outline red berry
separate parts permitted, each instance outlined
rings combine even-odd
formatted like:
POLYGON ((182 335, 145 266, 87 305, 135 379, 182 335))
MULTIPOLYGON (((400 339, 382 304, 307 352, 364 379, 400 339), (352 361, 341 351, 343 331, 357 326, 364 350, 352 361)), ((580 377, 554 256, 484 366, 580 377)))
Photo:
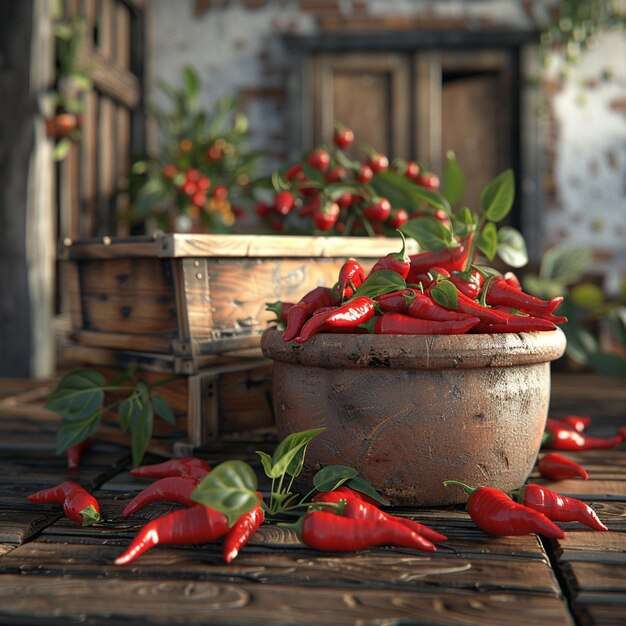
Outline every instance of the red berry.
POLYGON ((298 163, 288 168, 284 175, 285 180, 290 181, 294 179, 294 178, 298 180, 303 180, 305 176, 302 170, 302 164, 298 163))
POLYGON ((316 149, 308 155, 307 162, 310 166, 323 172, 327 170, 329 166, 330 162, 330 158, 329 153, 322 149, 316 149))
POLYGON ((211 181, 208 177, 204 176, 202 176, 198 179, 197 184, 197 186, 199 190, 206 191, 211 187, 211 181))
POLYGON ((340 211, 339 205, 335 202, 328 202, 318 211, 313 216, 314 223, 316 228, 323 231, 328 231, 334 226, 338 219, 340 211))
POLYGON ((353 143, 354 139, 354 134, 352 130, 345 127, 335 128, 333 136, 333 140, 335 145, 340 149, 344 150, 353 143))
POLYGON ((440 185, 439 177, 433 173, 420 173, 415 180, 416 184, 431 190, 438 190, 440 185))
POLYGON ((369 220, 375 222, 382 222, 388 219, 391 212, 391 203, 385 198, 381 197, 372 200, 372 202, 364 207, 363 212, 364 216, 369 220))
POLYGON ((255 207, 255 211, 258 216, 263 218, 267 217, 270 213, 271 209, 271 207, 265 203, 261 202, 258 202, 255 207))
POLYGON ((318 193, 318 195, 314 196, 300 208, 299 213, 300 217, 304 217, 313 215, 319 210, 321 202, 321 197, 318 193))
POLYGON ((389 221, 390 226, 394 228, 398 228, 408 222, 409 216, 406 210, 400 207, 391 213, 389 221))
POLYGON ((358 181, 362 183, 367 183, 371 181, 373 177, 374 173, 372 169, 369 165, 366 164, 361 166, 357 176, 358 181))
POLYGON ((405 166, 404 175, 409 178, 414 179, 418 176, 420 172, 420 168, 418 164, 414 161, 408 161, 405 166))
POLYGON ((339 166, 329 170, 326 174, 326 180, 329 182, 340 182, 344 180, 347 175, 347 171, 345 167, 339 166))
POLYGON ((277 193, 274 199, 273 206, 274 211, 284 216, 288 215, 292 211, 294 204, 294 197, 290 192, 286 191, 282 191, 277 193))
POLYGON ((368 157, 367 163, 370 167, 374 173, 381 172, 387 170, 389 166, 389 162, 388 158, 384 155, 380 153, 374 153, 368 157))
POLYGON ((215 199, 220 200, 226 200, 228 196, 228 189, 225 185, 219 184, 215 186, 214 191, 214 195, 215 199))
POLYGON ((203 207, 206 203, 206 197, 204 193, 199 191, 194 194, 192 198, 192 202, 195 206, 199 207, 203 207))
POLYGON ((163 169, 163 175, 168 178, 172 178, 176 175, 178 171, 175 165, 171 164, 167 164, 163 169))
POLYGON ((192 197, 197 191, 198 190, 197 185, 195 182, 188 180, 182 185, 182 189, 183 193, 190 197, 192 197))
POLYGON ((212 161, 217 160, 221 157, 222 153, 222 151, 219 147, 215 146, 209 147, 206 154, 207 160, 212 161))
POLYGON ((187 182, 188 181, 197 182, 201 176, 200 171, 194 168, 188 168, 185 173, 187 182))
POLYGON ((353 203, 354 197, 352 193, 350 192, 344 192, 338 199, 337 201, 340 207, 343 208, 348 208, 353 203))

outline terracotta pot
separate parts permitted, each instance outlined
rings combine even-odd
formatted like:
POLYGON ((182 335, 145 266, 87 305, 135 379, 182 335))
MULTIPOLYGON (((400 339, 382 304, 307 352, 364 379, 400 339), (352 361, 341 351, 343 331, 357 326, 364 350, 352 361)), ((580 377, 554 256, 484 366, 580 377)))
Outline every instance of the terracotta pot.
POLYGON ((563 354, 566 341, 562 331, 523 333, 420 336, 319 334, 303 344, 283 341, 279 332, 269 328, 263 335, 261 344, 264 355, 273 360, 273 403, 279 436, 322 426, 327 430, 310 442, 301 478, 309 484, 314 473, 330 463, 352 466, 395 504, 427 506, 465 502, 466 496, 461 489, 441 485, 445 479, 461 480, 472 486, 487 485, 511 491, 525 482, 536 460, 548 412, 550 389, 550 362, 563 354))

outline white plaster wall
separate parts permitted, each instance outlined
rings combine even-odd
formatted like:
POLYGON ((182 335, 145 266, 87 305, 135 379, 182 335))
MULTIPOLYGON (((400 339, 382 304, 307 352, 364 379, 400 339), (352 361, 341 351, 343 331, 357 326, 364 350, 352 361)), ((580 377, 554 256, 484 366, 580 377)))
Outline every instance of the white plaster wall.
MULTIPOLYGON (((595 48, 586 52, 578 64, 568 67, 568 74, 562 88, 553 100, 554 112, 558 125, 555 172, 555 181, 557 189, 557 206, 547 207, 544 218, 546 245, 561 243, 589 246, 609 254, 613 259, 597 262, 606 271, 613 282, 626 270, 626 37, 618 33, 607 33, 600 38, 595 48), (603 80, 602 74, 609 74, 610 80, 603 80)), ((549 71, 557 71, 559 59, 553 59, 549 71)))

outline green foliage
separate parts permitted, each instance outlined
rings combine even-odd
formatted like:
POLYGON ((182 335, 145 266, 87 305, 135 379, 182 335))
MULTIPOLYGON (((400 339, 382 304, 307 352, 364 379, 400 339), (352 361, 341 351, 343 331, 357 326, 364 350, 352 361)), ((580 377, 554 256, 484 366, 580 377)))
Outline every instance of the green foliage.
POLYGON ((247 117, 238 110, 239 103, 235 97, 220 98, 210 112, 202 110, 200 102, 202 83, 196 70, 189 65, 182 68, 181 85, 175 86, 161 80, 157 86, 164 104, 153 103, 148 108, 148 114, 157 122, 160 138, 160 148, 157 156, 147 155, 133 161, 128 187, 124 190, 129 196, 131 208, 128 219, 135 225, 141 225, 153 218, 160 229, 172 230, 172 220, 181 215, 208 232, 231 232, 235 225, 237 208, 251 199, 251 184, 261 152, 248 150, 246 146, 249 133, 247 117))
POLYGON ((152 436, 154 414, 170 424, 175 424, 175 417, 171 409, 160 393, 153 391, 154 387, 164 384, 172 379, 165 379, 148 385, 140 381, 134 384, 127 383, 131 376, 130 370, 114 380, 107 382, 99 372, 85 368, 80 368, 68 373, 62 378, 45 403, 46 408, 61 416, 62 420, 57 435, 57 453, 61 454, 70 447, 82 442, 96 431, 104 414, 116 409, 121 432, 130 432, 132 440, 132 462, 134 466, 139 465, 144 456, 152 436), (114 397, 106 407, 107 393, 114 397))

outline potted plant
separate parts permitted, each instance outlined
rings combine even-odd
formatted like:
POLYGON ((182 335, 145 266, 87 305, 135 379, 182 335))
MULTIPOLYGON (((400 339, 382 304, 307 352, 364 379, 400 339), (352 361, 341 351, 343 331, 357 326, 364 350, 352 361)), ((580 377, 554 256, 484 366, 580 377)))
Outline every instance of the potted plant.
MULTIPOLYGON (((496 225, 508 214, 514 198, 513 174, 508 170, 485 186, 478 213, 462 206, 454 211, 446 195, 431 191, 436 207, 445 209, 448 223, 426 216, 408 221, 400 231, 418 240, 423 251, 407 258, 386 256, 380 267, 352 282, 339 280, 340 292, 330 309, 317 311, 314 305, 302 316, 303 305, 297 304, 296 313, 287 316, 285 332, 268 328, 261 341, 264 355, 273 360, 273 400, 279 436, 310 428, 325 429, 310 447, 301 478, 308 480, 324 466, 339 463, 353 467, 394 504, 437 505, 464 501, 464 494, 445 488, 443 482, 451 478, 476 486, 487 485, 508 491, 524 483, 536 460, 546 423, 550 388, 550 362, 563 354, 566 339, 557 325, 565 320, 553 312, 563 298, 540 301, 523 292, 512 273, 502 274, 487 265, 498 256, 512 267, 522 267, 527 261, 523 237, 514 228, 496 225), (420 308, 424 298, 430 302, 428 312, 420 308), (294 332, 292 321, 301 315, 294 332)), ((449 163, 448 197, 457 198, 462 181, 455 161, 449 163)))

